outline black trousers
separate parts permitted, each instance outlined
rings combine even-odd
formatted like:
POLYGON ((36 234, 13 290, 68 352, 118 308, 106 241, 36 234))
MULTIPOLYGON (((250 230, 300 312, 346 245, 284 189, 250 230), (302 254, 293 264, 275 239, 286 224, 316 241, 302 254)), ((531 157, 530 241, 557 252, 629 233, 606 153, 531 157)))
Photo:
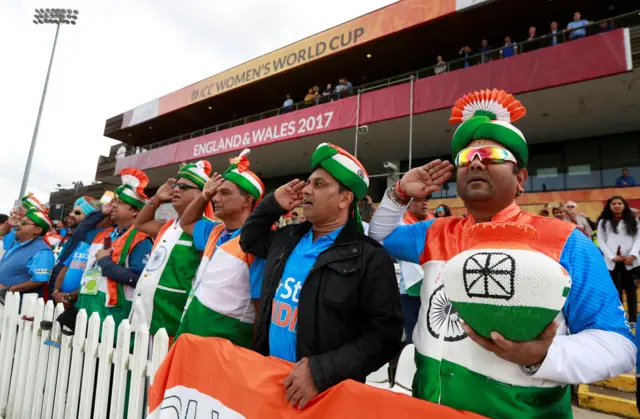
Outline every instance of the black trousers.
POLYGON ((637 298, 635 281, 630 270, 627 270, 624 263, 617 262, 615 266, 614 271, 609 271, 615 286, 618 291, 621 302, 623 298, 623 291, 626 293, 629 318, 629 322, 637 322, 637 298))

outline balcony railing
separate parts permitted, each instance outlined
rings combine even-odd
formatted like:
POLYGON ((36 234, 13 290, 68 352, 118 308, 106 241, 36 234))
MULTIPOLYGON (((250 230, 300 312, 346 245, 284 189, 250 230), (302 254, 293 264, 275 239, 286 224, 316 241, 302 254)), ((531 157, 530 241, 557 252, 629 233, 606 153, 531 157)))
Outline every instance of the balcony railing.
MULTIPOLYGON (((357 86, 347 90, 318 98, 312 101, 302 101, 286 107, 281 107, 230 121, 157 142, 143 147, 131 147, 127 149, 125 156, 136 154, 201 136, 302 109, 331 101, 338 100, 360 93, 386 88, 397 83, 405 82, 413 77, 414 80, 425 78, 490 62, 499 59, 507 59, 511 53, 506 45, 500 47, 434 65, 414 71, 408 72, 380 80, 357 86)), ((515 55, 521 54, 609 31, 614 29, 633 26, 640 24, 640 9, 636 11, 591 23, 586 26, 569 30, 561 30, 554 34, 547 34, 534 39, 521 42, 513 42, 511 46, 515 55), (580 31, 584 31, 586 35, 582 36, 580 31)), ((116 160, 116 156, 111 156, 98 164, 103 164, 116 160)))

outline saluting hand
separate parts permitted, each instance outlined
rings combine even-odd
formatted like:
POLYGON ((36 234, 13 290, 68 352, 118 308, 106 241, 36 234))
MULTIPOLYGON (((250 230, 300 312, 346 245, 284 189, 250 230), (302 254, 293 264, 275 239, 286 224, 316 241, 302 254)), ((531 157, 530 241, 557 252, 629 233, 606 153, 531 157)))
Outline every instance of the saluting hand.
POLYGON ((168 202, 172 200, 174 186, 177 182, 175 178, 169 178, 157 191, 155 195, 161 202, 168 202))
POLYGON ((203 199, 208 202, 212 200, 221 184, 224 182, 224 178, 216 172, 206 183, 203 189, 202 194, 203 199))
POLYGON ((302 204, 303 199, 302 190, 305 186, 305 182, 298 179, 296 179, 288 183, 279 187, 274 193, 274 197, 283 210, 289 212, 302 204))
POLYGON ((404 175, 400 181, 400 187, 407 196, 418 199, 427 197, 431 194, 440 190, 442 185, 451 177, 454 166, 448 161, 442 161, 437 159, 425 165, 411 170, 404 175))

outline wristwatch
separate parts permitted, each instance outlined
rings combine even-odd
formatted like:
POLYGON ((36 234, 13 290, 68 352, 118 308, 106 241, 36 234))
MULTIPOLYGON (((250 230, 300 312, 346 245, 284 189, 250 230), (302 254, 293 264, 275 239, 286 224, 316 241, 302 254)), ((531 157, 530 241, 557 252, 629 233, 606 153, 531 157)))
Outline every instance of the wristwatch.
POLYGON ((535 374, 541 367, 542 363, 537 363, 539 364, 536 364, 528 366, 524 366, 522 367, 524 371, 530 374, 535 374))

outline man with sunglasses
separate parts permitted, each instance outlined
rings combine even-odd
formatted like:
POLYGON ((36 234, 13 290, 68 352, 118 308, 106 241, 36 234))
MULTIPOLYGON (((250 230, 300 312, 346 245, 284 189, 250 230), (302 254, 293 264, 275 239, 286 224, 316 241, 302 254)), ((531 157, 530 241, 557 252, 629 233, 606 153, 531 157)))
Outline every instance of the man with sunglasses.
POLYGON ((57 262, 53 269, 49 286, 50 295, 56 304, 61 303, 68 305, 77 299, 77 293, 88 255, 87 250, 97 231, 91 224, 86 223, 79 227, 82 221, 99 207, 99 201, 89 196, 82 196, 75 201, 73 210, 66 218, 66 225, 74 231, 65 241, 59 254, 57 262))
MULTIPOLYGON (((137 330, 142 323, 149 327, 150 334, 154 335, 159 329, 164 327, 170 337, 175 336, 201 258, 201 253, 194 245, 192 236, 181 228, 180 221, 189 205, 200 196, 211 172, 211 165, 207 160, 182 166, 175 179, 171 178, 159 188, 155 195, 139 213, 135 221, 136 228, 155 239, 155 245, 137 285, 130 319, 133 330, 137 330), (156 212, 160 205, 170 202, 179 217, 163 222, 155 219, 156 212)), ((204 209, 204 218, 213 219, 213 212, 210 204, 204 209)))
POLYGON ((184 230, 193 236, 193 244, 203 255, 176 337, 183 333, 226 338, 236 345, 251 348, 253 341, 254 318, 256 318, 255 307, 259 298, 263 271, 261 261, 246 253, 240 247, 240 234, 246 220, 264 195, 264 185, 255 173, 249 170, 248 148, 236 158, 230 160, 230 165, 222 175, 215 174, 206 184, 201 194, 191 203, 181 219, 181 225, 184 230), (202 219, 203 210, 212 202, 214 206, 216 218, 221 219, 221 223, 202 219))
POLYGON ((10 220, 0 225, 0 237, 2 237, 4 249, 6 249, 12 246, 15 240, 15 232, 19 223, 25 216, 27 211, 33 208, 44 214, 48 214, 48 211, 44 205, 31 193, 30 193, 21 199, 21 205, 15 208, 14 207, 15 216, 12 216, 10 220))
POLYGON ((572 224, 527 213, 516 204, 515 198, 523 193, 527 176, 528 150, 524 135, 510 123, 525 115, 525 109, 513 96, 497 90, 487 90, 466 95, 455 104, 450 122, 462 122, 453 136, 452 151, 455 159, 457 191, 469 212, 468 218, 449 217, 408 225, 400 225, 402 214, 412 198, 423 198, 438 190, 451 175, 454 167, 448 162, 437 160, 408 172, 395 186, 387 191, 371 223, 370 236, 381 241, 394 258, 422 264, 425 273, 421 292, 422 306, 414 337, 417 369, 413 387, 414 396, 434 402, 496 418, 567 418, 572 417, 569 384, 590 383, 616 376, 634 368, 636 349, 621 304, 600 253, 590 240, 572 224), (505 223, 526 223, 536 229, 541 237, 531 242, 531 247, 558 262, 570 274, 572 286, 562 311, 534 341, 521 342, 509 341, 494 331, 489 338, 482 337, 462 322, 448 301, 440 275, 448 260, 473 246, 467 231, 475 223, 505 223))
POLYGON ((45 234, 51 229, 52 223, 45 213, 39 211, 32 207, 27 211, 15 229, 15 239, 11 246, 5 249, 5 253, 0 261, 0 288, 6 288, 11 292, 18 292, 22 293, 37 292, 42 295, 43 286, 49 281, 54 261, 54 255, 49 245, 44 239, 45 234))

